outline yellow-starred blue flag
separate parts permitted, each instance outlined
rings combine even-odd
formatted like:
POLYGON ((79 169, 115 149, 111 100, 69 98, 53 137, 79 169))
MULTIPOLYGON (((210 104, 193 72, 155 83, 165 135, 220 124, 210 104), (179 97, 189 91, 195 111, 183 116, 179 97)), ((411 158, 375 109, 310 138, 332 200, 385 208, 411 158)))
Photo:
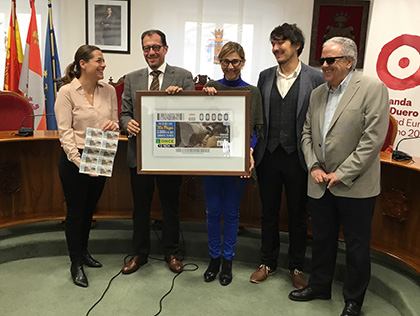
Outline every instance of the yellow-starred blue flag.
MULTIPOLYGON (((47 114, 51 113, 54 114, 54 106, 56 98, 57 90, 57 79, 61 77, 60 67, 53 24, 52 13, 52 7, 51 0, 48 0, 48 18, 46 36, 44 67, 44 84, 45 106, 45 110, 47 114)), ((56 130, 57 128, 56 120, 54 115, 46 116, 47 120, 47 130, 56 130)))

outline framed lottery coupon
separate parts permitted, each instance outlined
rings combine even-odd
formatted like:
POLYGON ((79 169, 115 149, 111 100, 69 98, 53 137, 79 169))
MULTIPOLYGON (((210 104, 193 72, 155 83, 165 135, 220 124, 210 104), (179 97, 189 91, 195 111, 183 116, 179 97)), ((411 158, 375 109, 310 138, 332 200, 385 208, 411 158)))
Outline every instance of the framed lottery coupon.
POLYGON ((205 175, 249 175, 250 143, 250 91, 218 91, 216 95, 210 96, 202 91, 184 91, 175 95, 169 95, 163 91, 137 91, 136 95, 137 99, 136 119, 140 124, 141 131, 136 140, 137 144, 137 173, 142 174, 172 174, 205 175))

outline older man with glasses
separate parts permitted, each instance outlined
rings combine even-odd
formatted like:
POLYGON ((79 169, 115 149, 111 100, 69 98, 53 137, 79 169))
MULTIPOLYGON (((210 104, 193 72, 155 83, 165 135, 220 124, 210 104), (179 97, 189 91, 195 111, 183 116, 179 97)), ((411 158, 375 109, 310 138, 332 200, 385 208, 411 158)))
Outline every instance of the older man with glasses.
MULTIPOLYGON (((154 189, 156 181, 163 212, 162 237, 165 259, 171 271, 176 273, 182 271, 183 265, 179 255, 179 212, 178 205, 179 189, 183 176, 167 175, 138 175, 136 171, 137 164, 136 157, 136 138, 142 132, 136 119, 136 90, 162 90, 170 94, 174 94, 184 90, 194 90, 194 85, 192 75, 188 70, 168 65, 165 61, 165 57, 168 51, 168 47, 165 34, 158 30, 148 30, 141 35, 143 54, 148 67, 127 74, 124 83, 124 93, 122 99, 122 110, 120 115, 121 129, 128 134, 128 142, 127 159, 130 172, 132 192, 134 202, 133 217, 133 256, 122 268, 122 274, 129 274, 136 271, 147 262, 150 249, 150 212, 154 189)), ((142 131, 148 133, 152 131, 142 131)))
POLYGON ((389 118, 389 102, 387 87, 377 79, 367 77, 354 70, 357 63, 357 47, 353 40, 342 37, 335 37, 324 42, 320 62, 326 83, 313 91, 302 135, 302 147, 309 172, 308 181, 309 209, 311 213, 313 238, 312 251, 312 269, 307 288, 290 292, 289 299, 296 301, 309 301, 315 299, 330 299, 338 245, 338 233, 341 225, 346 247, 346 276, 343 288, 343 293, 345 304, 341 316, 359 316, 370 279, 370 245, 371 225, 376 196, 380 193, 380 160, 379 153, 386 136, 389 118))

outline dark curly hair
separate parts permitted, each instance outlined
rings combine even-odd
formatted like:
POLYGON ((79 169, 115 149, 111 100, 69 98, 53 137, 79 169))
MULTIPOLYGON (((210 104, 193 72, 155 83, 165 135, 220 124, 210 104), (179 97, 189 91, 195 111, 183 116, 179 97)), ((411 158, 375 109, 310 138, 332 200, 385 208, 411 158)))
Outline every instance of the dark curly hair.
POLYGON ((305 39, 303 33, 300 28, 298 28, 296 24, 292 24, 284 23, 284 24, 273 29, 271 33, 270 34, 270 39, 271 41, 277 39, 288 40, 293 44, 298 45, 300 46, 297 52, 299 57, 302 52, 304 47, 305 39))

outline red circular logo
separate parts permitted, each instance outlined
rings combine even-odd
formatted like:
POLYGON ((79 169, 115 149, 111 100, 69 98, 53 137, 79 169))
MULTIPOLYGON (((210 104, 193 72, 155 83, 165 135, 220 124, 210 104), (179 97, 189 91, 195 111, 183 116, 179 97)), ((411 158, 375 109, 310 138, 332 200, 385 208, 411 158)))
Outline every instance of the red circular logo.
MULTIPOLYGON (((398 78, 392 75, 389 71, 387 66, 389 57, 394 51, 400 47, 404 46, 408 46, 414 48, 420 55, 420 36, 411 35, 403 34, 384 45, 378 57, 376 68, 378 76, 386 85, 389 88, 395 90, 404 90, 413 88, 420 85, 420 66, 415 73, 408 77, 403 79, 398 78)), ((410 64, 410 60, 406 57, 402 57, 398 62, 398 66, 402 68, 406 68, 410 64)))

